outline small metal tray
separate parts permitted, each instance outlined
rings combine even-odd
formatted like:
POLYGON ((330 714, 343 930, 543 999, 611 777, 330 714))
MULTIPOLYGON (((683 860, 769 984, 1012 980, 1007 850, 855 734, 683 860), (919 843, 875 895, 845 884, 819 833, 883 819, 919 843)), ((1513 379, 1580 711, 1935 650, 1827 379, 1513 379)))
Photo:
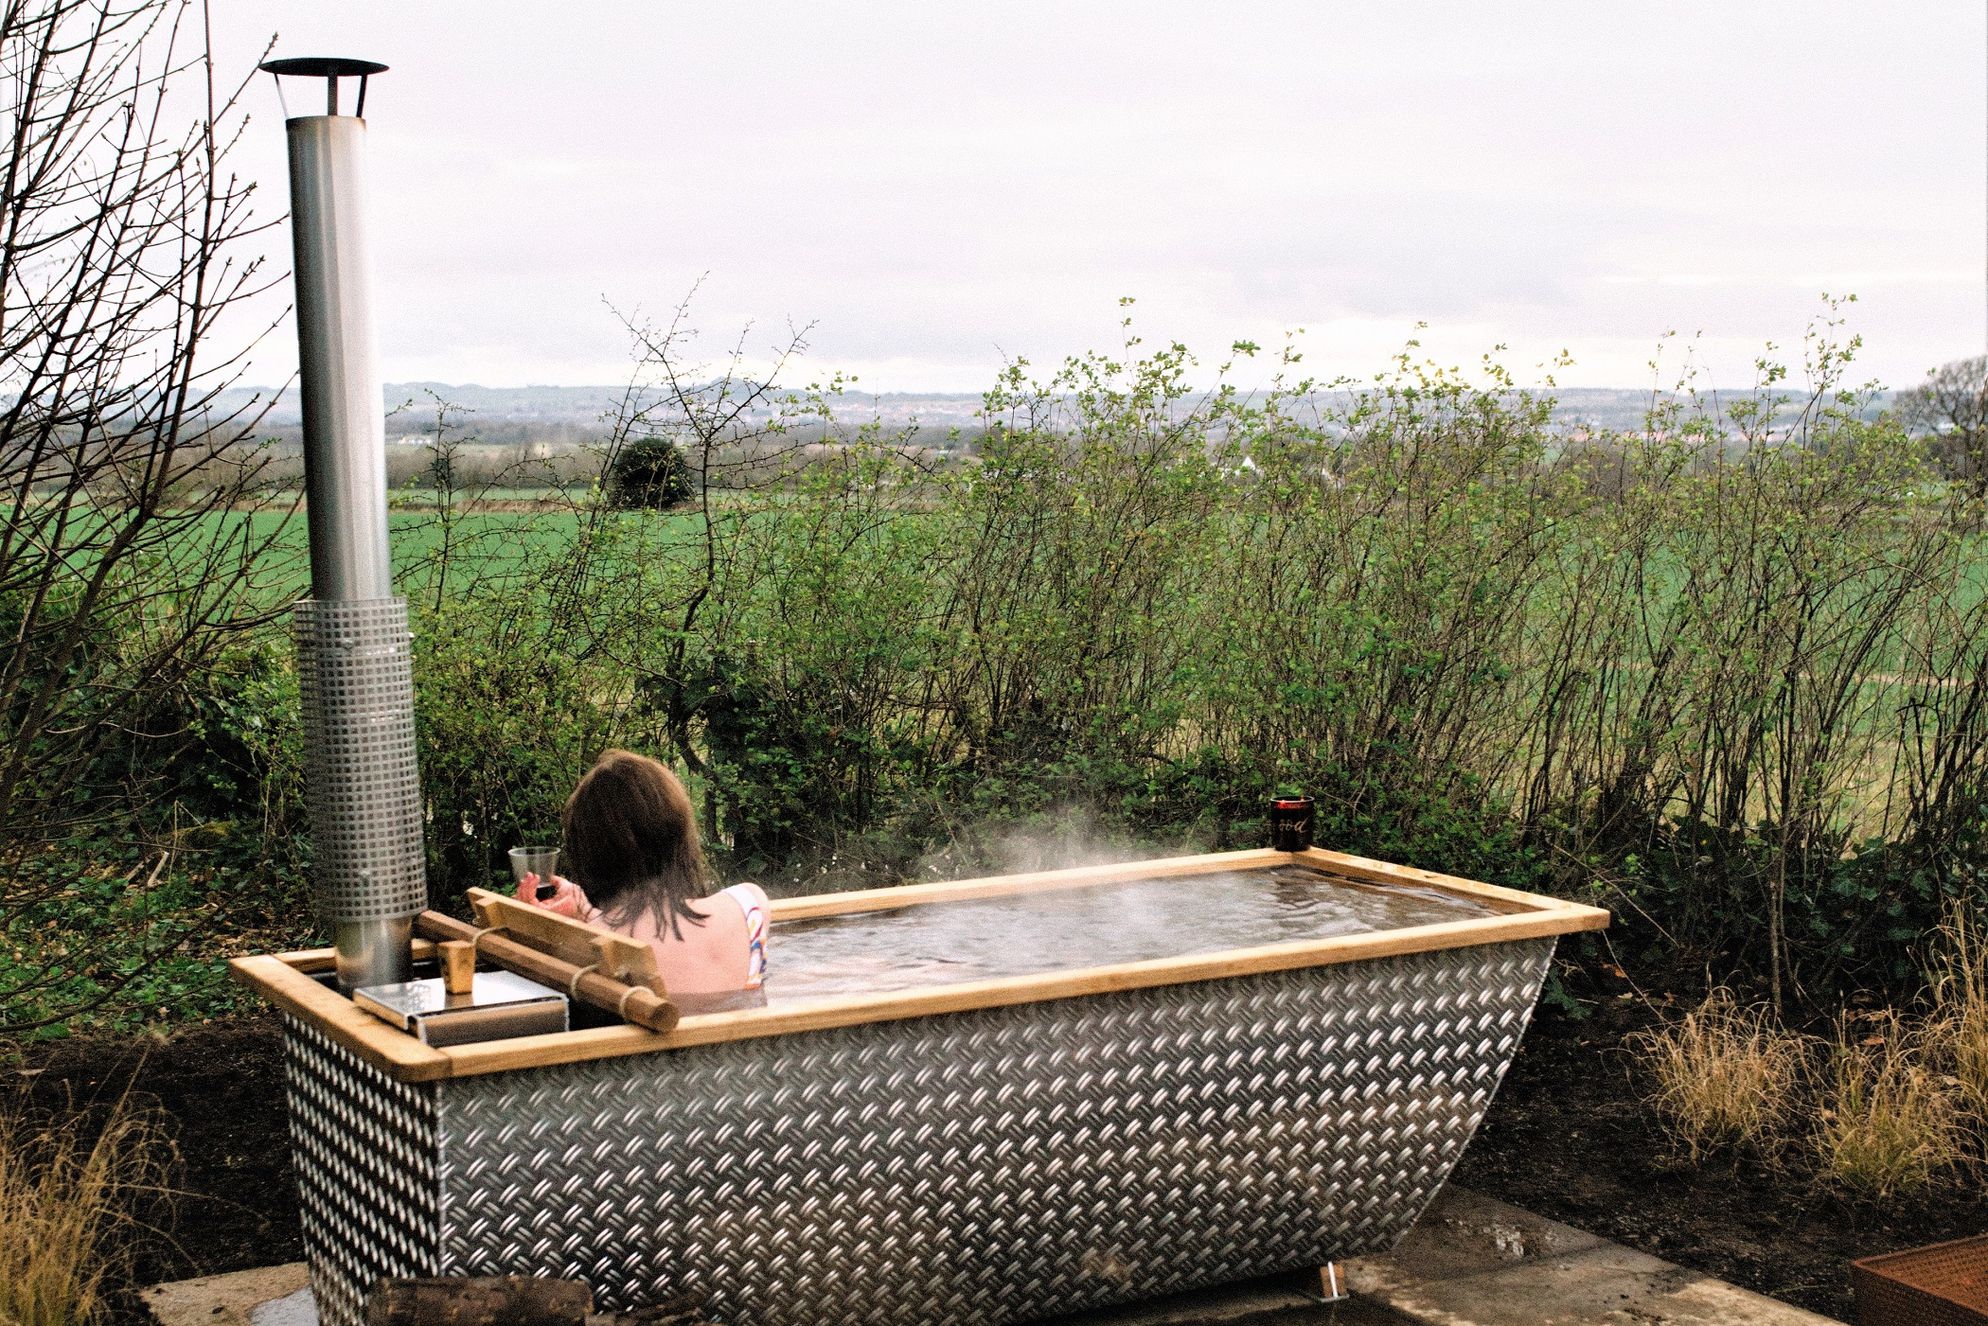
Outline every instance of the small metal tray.
POLYGON ((415 1036, 426 1045, 438 1047, 570 1030, 569 1003, 566 994, 505 970, 475 972, 471 992, 450 995, 439 977, 354 989, 353 1004, 415 1036))

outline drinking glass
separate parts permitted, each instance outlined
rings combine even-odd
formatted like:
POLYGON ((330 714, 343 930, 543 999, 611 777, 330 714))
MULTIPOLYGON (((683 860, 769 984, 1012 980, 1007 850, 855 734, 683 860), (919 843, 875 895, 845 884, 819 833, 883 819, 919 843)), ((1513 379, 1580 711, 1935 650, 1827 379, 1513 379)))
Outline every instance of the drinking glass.
POLYGON ((554 878, 560 848, 556 846, 527 846, 513 847, 508 851, 515 881, 521 884, 528 874, 538 875, 537 895, 542 900, 551 898, 557 890, 554 878))

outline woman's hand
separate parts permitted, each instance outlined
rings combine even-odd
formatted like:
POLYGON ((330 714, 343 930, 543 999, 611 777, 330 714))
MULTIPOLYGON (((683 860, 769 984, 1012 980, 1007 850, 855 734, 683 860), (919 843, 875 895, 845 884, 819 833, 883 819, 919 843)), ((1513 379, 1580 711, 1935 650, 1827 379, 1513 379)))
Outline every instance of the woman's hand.
POLYGON ((516 893, 518 899, 532 905, 578 920, 584 920, 593 910, 583 891, 571 881, 555 874, 551 881, 554 891, 547 897, 539 897, 541 879, 537 874, 529 872, 518 882, 516 893))

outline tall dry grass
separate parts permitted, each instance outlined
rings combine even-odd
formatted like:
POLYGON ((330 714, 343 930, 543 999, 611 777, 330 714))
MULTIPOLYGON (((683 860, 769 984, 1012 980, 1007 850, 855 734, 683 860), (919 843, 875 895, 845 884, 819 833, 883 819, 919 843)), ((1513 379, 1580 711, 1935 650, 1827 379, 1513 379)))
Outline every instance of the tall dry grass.
POLYGON ((1638 1044, 1658 1084, 1654 1099, 1676 1141, 1694 1161, 1717 1151, 1742 1148, 1771 1160, 1783 1135, 1802 1083, 1807 1055, 1806 1039, 1779 1027, 1766 1007, 1740 1007, 1729 990, 1715 989, 1705 1002, 1675 1023, 1643 1032, 1638 1044))
POLYGON ((1883 1198, 1988 1170, 1988 921, 1978 909, 1955 903, 1936 937, 1928 973, 1929 1005, 1922 1013, 1842 1014, 1827 1040, 1792 1032, 1765 1006, 1743 1008, 1722 988, 1681 1020, 1643 1033, 1633 1044, 1657 1084, 1653 1098, 1681 1149, 1695 1161, 1721 1150, 1745 1150, 1772 1164, 1804 1153, 1817 1179, 1862 1196, 1883 1198))
POLYGON ((1975 1161, 1988 1167, 1988 920, 1971 908, 1955 905, 1937 937, 1932 968, 1933 1021, 1930 1033, 1942 1065, 1950 1074, 1961 1124, 1973 1134, 1975 1161))
POLYGON ((1821 1105, 1814 1140, 1819 1173, 1854 1193, 1877 1198, 1924 1189, 1957 1165, 1964 1153, 1954 1102, 1930 1064, 1924 1035, 1907 1027, 1897 1016, 1889 1014, 1861 1028, 1846 1019, 1840 1022, 1821 1085, 1821 1105))
POLYGON ((91 1326, 107 1318, 110 1295, 129 1269, 134 1234, 141 1232, 136 1211, 163 1192, 175 1154, 158 1117, 125 1097, 112 1104, 99 1129, 87 1128, 83 1115, 34 1112, 19 1103, 0 1112, 0 1326, 91 1326))

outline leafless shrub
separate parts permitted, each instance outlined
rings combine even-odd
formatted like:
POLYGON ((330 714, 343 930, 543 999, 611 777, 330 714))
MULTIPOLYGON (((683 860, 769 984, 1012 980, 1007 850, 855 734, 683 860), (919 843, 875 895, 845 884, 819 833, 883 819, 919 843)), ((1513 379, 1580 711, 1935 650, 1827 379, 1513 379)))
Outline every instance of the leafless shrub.
POLYGON ((0 928, 62 898, 63 882, 33 883, 17 867, 43 844, 127 815, 146 796, 138 745, 176 738, 180 719, 157 700, 206 668, 235 632, 262 619, 257 596, 245 592, 271 535, 232 514, 256 492, 253 429, 262 405, 229 406, 223 394, 243 367, 243 346, 219 343, 221 320, 256 316, 247 305, 269 282, 242 242, 254 232, 247 186, 225 164, 243 121, 233 89, 217 82, 202 9, 176 0, 43 0, 0 10, 0 130, 8 141, 0 232, 0 483, 6 487, 0 554, 0 866, 10 885, 0 903, 0 928))

